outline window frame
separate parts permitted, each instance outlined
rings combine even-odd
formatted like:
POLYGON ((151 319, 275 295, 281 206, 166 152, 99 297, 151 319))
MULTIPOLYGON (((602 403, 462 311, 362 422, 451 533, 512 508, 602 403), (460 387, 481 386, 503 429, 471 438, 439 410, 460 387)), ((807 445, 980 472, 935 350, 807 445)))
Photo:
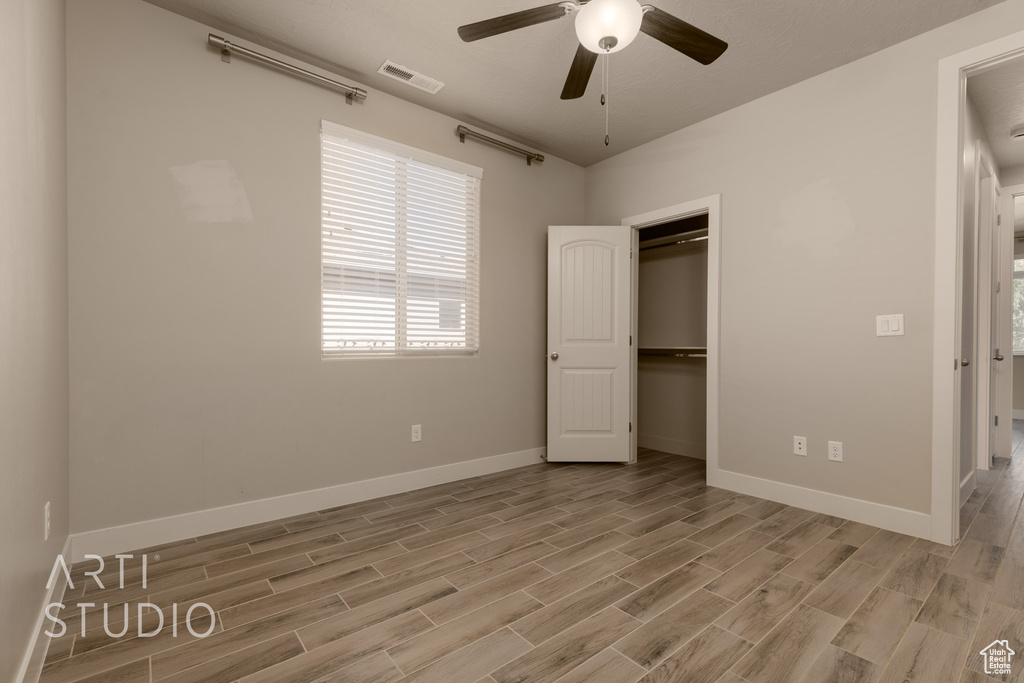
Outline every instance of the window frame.
MULTIPOLYGON (((482 189, 483 169, 478 167, 329 121, 321 120, 320 218, 321 326, 321 361, 379 358, 469 358, 479 356, 481 331, 481 303, 480 299, 482 248, 482 189), (326 344, 325 299, 328 289, 325 282, 326 261, 325 246, 327 212, 325 198, 325 139, 339 143, 350 142, 396 158, 466 176, 473 193, 468 206, 466 221, 466 276, 465 297, 462 301, 465 345, 452 348, 444 346, 409 347, 409 336, 399 331, 402 326, 407 331, 410 321, 396 312, 407 307, 412 298, 408 296, 408 272, 402 266, 409 263, 398 255, 406 253, 398 245, 408 246, 408 242, 396 236, 407 233, 408 227, 404 222, 395 224, 396 242, 394 280, 396 293, 406 291, 395 299, 395 346, 379 351, 363 346, 347 351, 337 350, 329 351, 326 344)), ((443 330, 444 304, 449 299, 438 299, 438 328, 443 330)))

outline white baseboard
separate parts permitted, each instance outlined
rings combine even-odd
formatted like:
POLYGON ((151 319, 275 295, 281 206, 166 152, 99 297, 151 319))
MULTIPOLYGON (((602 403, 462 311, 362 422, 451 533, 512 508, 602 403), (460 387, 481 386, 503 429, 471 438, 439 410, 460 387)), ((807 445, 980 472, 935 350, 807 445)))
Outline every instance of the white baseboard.
POLYGON ((709 484, 722 488, 862 523, 905 534, 928 539, 931 535, 931 515, 924 513, 830 493, 724 470, 718 470, 717 476, 709 478, 709 484))
POLYGON ((71 539, 71 561, 81 561, 86 554, 105 556, 113 554, 275 520, 315 511, 498 472, 542 462, 545 448, 536 448, 355 482, 172 516, 103 529, 72 534, 71 539))
POLYGON ((651 435, 639 434, 637 440, 638 447, 652 449, 667 453, 700 459, 706 459, 706 445, 694 442, 651 435))
MULTIPOLYGON (((42 604, 27 648, 20 667, 14 678, 14 683, 34 683, 39 680, 50 642, 50 638, 43 633, 50 627, 44 625, 46 617, 46 606, 56 601, 62 595, 67 584, 66 575, 62 572, 58 572, 52 585, 47 591, 42 604)), ((66 564, 70 565, 70 558, 72 543, 71 537, 69 536, 61 553, 66 564)))
POLYGON ((1024 410, 1018 410, 1014 409, 1013 411, 1012 418, 1015 419, 1024 419, 1024 410))

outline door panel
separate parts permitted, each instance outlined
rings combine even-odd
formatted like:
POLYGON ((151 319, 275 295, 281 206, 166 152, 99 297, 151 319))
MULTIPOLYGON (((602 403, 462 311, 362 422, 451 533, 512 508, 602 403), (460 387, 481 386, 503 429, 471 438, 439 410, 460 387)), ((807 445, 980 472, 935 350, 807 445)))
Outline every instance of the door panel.
POLYGON ((548 259, 548 461, 580 461, 628 462, 630 437, 629 335, 631 298, 630 247, 632 229, 624 226, 552 226, 549 230, 548 259))
MULTIPOLYGON (((961 439, 961 473, 961 484, 963 488, 974 473, 976 461, 976 428, 977 412, 976 408, 977 386, 975 378, 975 370, 978 366, 975 354, 975 341, 977 334, 976 260, 977 248, 976 222, 972 220, 964 223, 963 266, 963 281, 961 285, 961 368, 959 370, 959 389, 961 389, 961 431, 959 435, 961 439)), ((975 487, 971 485, 964 493, 969 496, 975 487)), ((966 499, 966 495, 961 501, 962 506, 966 499)))
POLYGON ((959 307, 960 311, 959 352, 961 363, 959 370, 960 412, 959 426, 960 488, 960 506, 975 488, 974 474, 976 465, 977 416, 976 403, 977 392, 975 368, 978 366, 975 355, 977 328, 977 226, 977 210, 974 190, 966 193, 970 200, 970 206, 965 210, 960 257, 959 307))
MULTIPOLYGON (((1003 379, 1002 372, 1007 357, 1002 352, 1000 338, 1003 321, 1001 314, 1002 304, 1000 276, 1001 244, 1000 234, 999 201, 1000 190, 997 180, 993 177, 987 184, 986 193, 988 206, 986 217, 990 233, 989 243, 990 247, 988 275, 986 283, 989 295, 989 344, 991 349, 989 382, 988 413, 988 435, 986 452, 978 465, 983 469, 990 469, 993 457, 997 455, 998 429, 997 421, 1002 410, 999 403, 1000 383, 1003 379)), ((1012 419, 1011 415, 1002 419, 1012 419)), ((1009 357, 1012 364, 1012 352, 1009 357)))

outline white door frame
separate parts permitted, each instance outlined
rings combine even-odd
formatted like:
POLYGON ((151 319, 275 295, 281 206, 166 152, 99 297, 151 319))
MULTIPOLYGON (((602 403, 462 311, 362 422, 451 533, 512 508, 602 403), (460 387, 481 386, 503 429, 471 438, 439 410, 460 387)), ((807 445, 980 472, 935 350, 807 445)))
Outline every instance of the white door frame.
MULTIPOLYGON (((631 263, 633 285, 631 289, 632 303, 631 333, 635 343, 637 339, 638 283, 639 255, 636 250, 639 238, 639 229, 697 215, 708 214, 707 329, 707 399, 706 437, 707 484, 714 486, 719 484, 719 373, 721 241, 720 229, 721 209, 721 194, 709 196, 622 219, 621 224, 633 227, 633 243, 636 256, 631 263)), ((631 419, 633 424, 637 425, 636 405, 637 389, 637 343, 631 345, 631 419)), ((631 452, 635 460, 637 428, 632 431, 631 452)))
POLYGON ((959 445, 956 440, 955 426, 959 418, 958 374, 951 365, 958 360, 959 303, 957 299, 957 273, 962 231, 962 213, 960 180, 963 148, 962 131, 966 101, 966 78, 1024 55, 1024 30, 940 60, 938 65, 936 203, 935 208, 935 249, 931 500, 931 540, 950 545, 959 540, 959 445))

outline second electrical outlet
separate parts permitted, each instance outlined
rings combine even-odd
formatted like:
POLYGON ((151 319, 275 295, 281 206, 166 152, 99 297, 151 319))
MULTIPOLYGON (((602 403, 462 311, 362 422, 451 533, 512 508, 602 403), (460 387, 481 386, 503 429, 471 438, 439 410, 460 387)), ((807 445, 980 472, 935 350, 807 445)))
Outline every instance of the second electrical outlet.
POLYGON ((420 442, 422 439, 422 432, 421 425, 417 424, 411 426, 411 442, 420 442))
POLYGON ((843 462, 843 446, 842 442, 834 441, 828 441, 828 458, 830 461, 843 462))
POLYGON ((793 436, 793 453, 796 455, 807 456, 807 438, 802 436, 793 436))

